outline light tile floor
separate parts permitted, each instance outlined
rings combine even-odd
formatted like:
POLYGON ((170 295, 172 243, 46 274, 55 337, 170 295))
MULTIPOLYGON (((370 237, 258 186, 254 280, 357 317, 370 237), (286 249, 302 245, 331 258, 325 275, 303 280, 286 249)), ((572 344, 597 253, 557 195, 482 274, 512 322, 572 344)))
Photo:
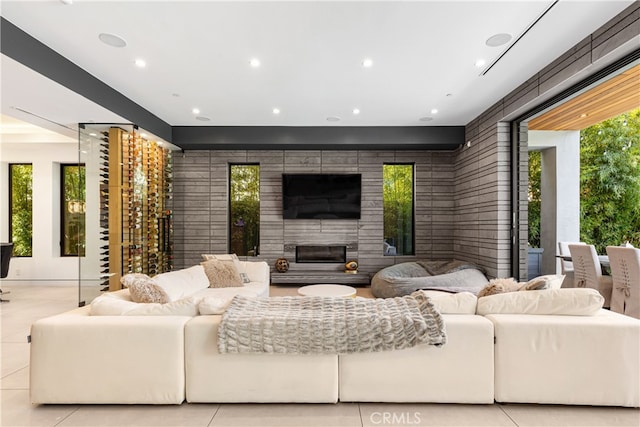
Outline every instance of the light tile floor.
MULTIPOLYGON (((438 404, 388 404, 366 403, 312 404, 183 404, 179 406, 123 405, 30 405, 28 380, 29 346, 26 341, 31 323, 40 318, 72 309, 77 306, 77 288, 54 285, 50 286, 20 284, 1 287, 12 292, 8 297, 12 302, 0 304, 1 341, 0 412, 0 425, 5 427, 22 426, 111 426, 115 427, 134 426, 189 426, 296 427, 465 426, 640 426, 640 410, 627 408, 508 404, 480 405, 438 404)), ((272 286, 271 295, 296 295, 296 287, 272 286)), ((359 296, 371 297, 369 288, 357 288, 359 296)))

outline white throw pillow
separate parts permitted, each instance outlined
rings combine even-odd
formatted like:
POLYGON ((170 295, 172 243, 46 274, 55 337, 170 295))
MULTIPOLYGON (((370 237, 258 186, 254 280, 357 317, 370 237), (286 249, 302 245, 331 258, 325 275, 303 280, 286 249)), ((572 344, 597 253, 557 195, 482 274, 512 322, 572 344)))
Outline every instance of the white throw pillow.
POLYGON ((473 294, 469 292, 452 293, 439 291, 423 290, 422 292, 430 298, 435 308, 442 314, 475 314, 478 298, 473 294))
POLYGON ((200 302, 198 308, 201 315, 223 314, 226 309, 236 295, 242 295, 248 297, 259 297, 260 292, 255 289, 244 287, 229 287, 225 288, 209 288, 199 291, 193 295, 193 298, 198 298, 200 302))
POLYGON ((597 290, 588 288, 565 288, 503 293, 487 296, 478 299, 477 306, 477 314, 481 315, 494 314, 522 314, 545 315, 574 315, 589 316, 594 315, 603 307, 604 299, 597 290))
POLYGON ((215 297, 204 297, 200 302, 198 306, 198 310, 201 315, 216 315, 223 314, 226 310, 230 304, 234 297, 221 298, 215 297))
POLYGON ((542 275, 544 276, 539 276, 527 282, 529 284, 533 282, 540 281, 545 281, 547 284, 546 289, 560 289, 563 281, 566 275, 542 275))
POLYGON ((160 274, 152 278, 162 288, 163 288, 169 297, 169 301, 176 301, 185 298, 202 289, 209 287, 209 281, 201 264, 184 269, 160 274))

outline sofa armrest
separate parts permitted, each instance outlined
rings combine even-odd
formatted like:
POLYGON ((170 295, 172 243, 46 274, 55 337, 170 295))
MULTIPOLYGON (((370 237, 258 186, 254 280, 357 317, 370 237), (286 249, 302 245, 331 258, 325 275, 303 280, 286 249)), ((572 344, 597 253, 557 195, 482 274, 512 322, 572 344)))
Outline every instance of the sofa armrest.
POLYGON ((40 320, 31 325, 30 391, 32 403, 43 403, 180 404, 185 398, 184 359, 184 325, 192 318, 183 316, 89 316, 89 306, 40 320))
POLYGON ((241 265, 245 270, 251 281, 252 282, 266 283, 268 285, 270 282, 270 269, 268 264, 264 261, 240 261, 241 265))

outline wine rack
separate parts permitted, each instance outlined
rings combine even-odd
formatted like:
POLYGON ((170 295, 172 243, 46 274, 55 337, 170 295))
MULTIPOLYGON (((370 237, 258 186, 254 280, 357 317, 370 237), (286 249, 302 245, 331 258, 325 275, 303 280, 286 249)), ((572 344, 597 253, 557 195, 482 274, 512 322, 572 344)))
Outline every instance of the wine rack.
POLYGON ((131 132, 118 127, 113 127, 103 133, 104 139, 108 143, 103 151, 107 167, 103 167, 101 174, 101 227, 107 226, 108 245, 101 246, 101 256, 103 272, 108 279, 108 287, 110 291, 121 289, 120 279, 122 275, 129 273, 143 273, 152 276, 173 269, 172 243, 173 239, 172 214, 168 203, 172 196, 172 155, 170 150, 161 147, 154 141, 147 140, 139 135, 135 129, 131 132))

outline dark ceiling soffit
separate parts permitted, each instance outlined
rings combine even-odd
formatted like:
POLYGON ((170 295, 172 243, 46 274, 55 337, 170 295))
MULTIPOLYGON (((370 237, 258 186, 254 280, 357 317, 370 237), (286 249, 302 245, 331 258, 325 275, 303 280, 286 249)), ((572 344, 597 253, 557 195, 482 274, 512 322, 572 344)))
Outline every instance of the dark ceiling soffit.
POLYGON ((54 81, 81 95, 111 111, 129 120, 144 129, 171 143, 172 132, 170 125, 95 77, 31 36, 4 18, 0 16, 0 49, 2 53, 54 81))
POLYGON ((320 149, 343 150, 373 149, 382 150, 454 150, 464 143, 464 126, 366 127, 328 127, 240 126, 173 126, 173 143, 185 150, 209 150, 258 149, 271 150, 278 149, 299 150, 320 149))

